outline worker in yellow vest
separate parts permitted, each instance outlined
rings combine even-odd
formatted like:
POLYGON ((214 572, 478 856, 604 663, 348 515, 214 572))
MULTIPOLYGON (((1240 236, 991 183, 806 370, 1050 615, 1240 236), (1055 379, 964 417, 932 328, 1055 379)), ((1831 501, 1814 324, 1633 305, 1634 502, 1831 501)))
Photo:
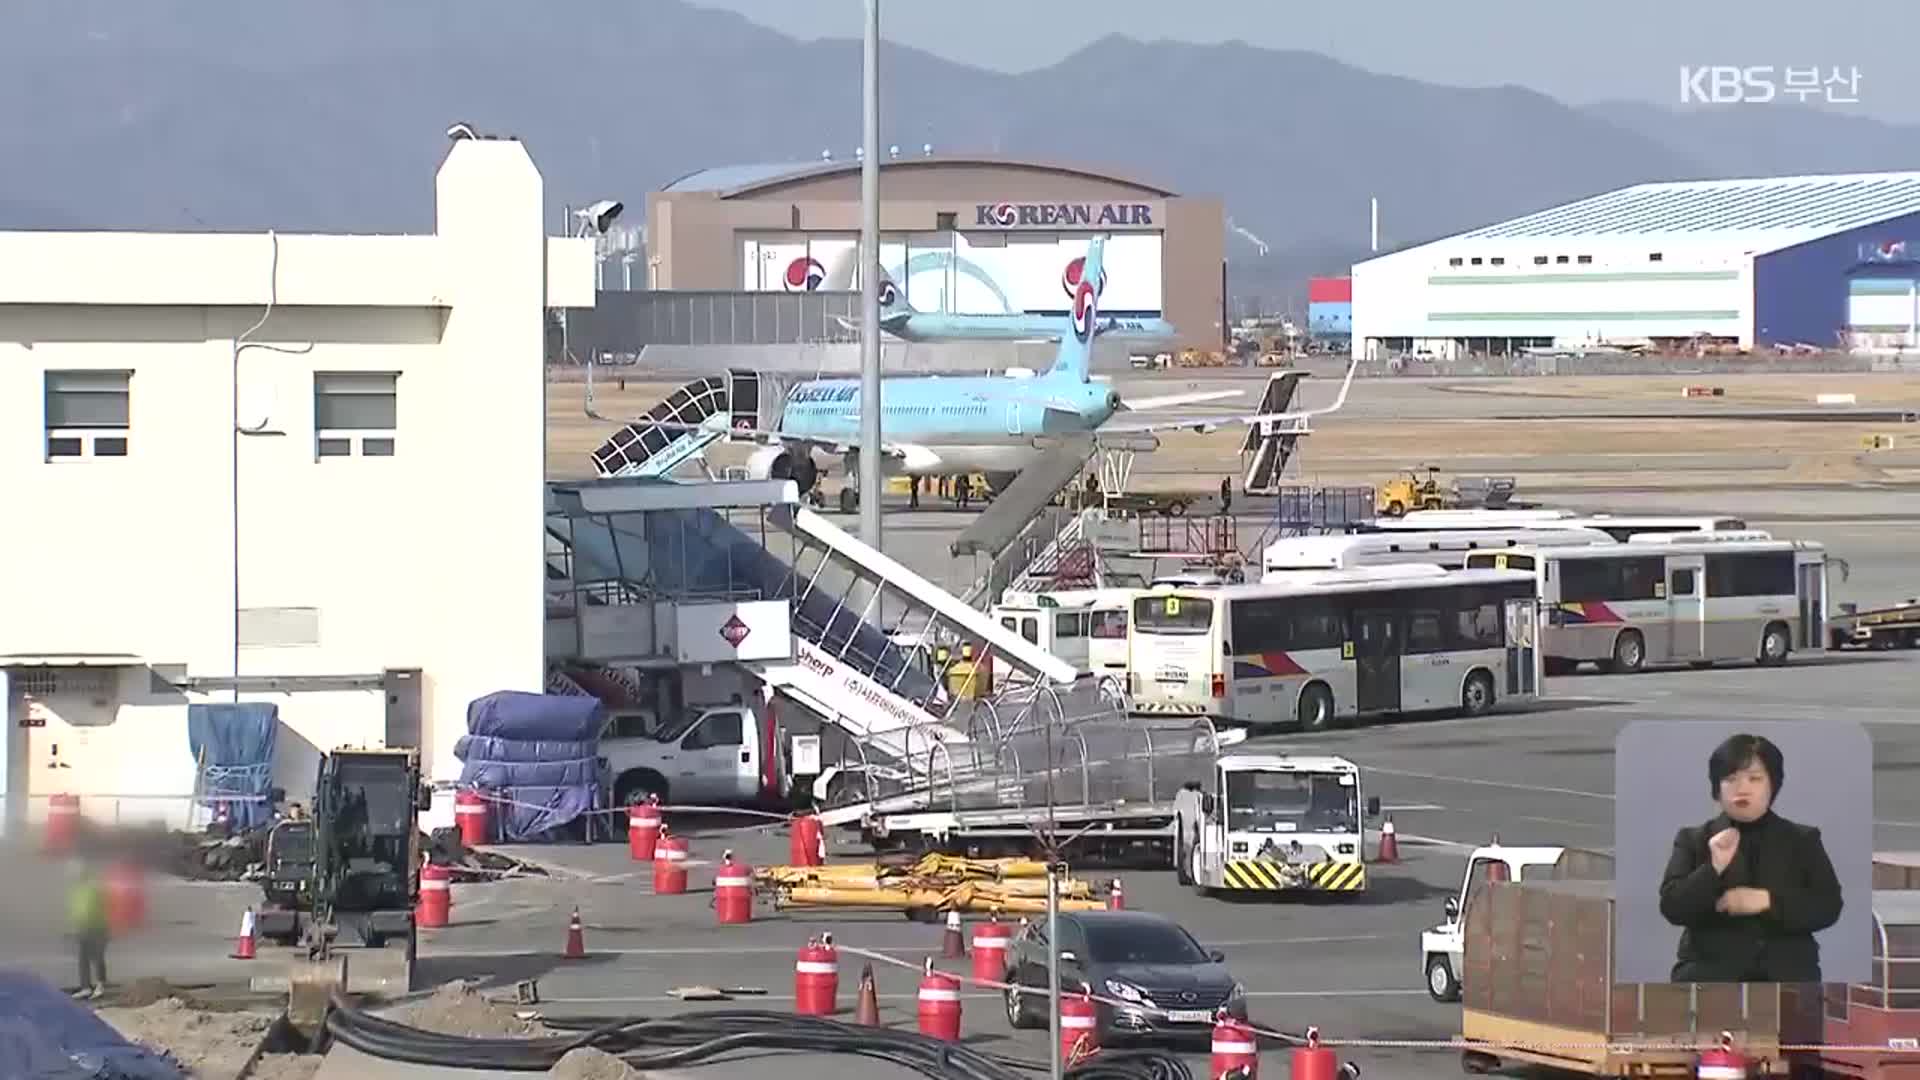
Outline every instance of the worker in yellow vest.
POLYGON ((79 986, 74 996, 83 999, 94 999, 104 995, 107 979, 105 958, 109 932, 104 886, 99 875, 86 863, 77 861, 74 865, 74 880, 70 890, 68 910, 70 925, 78 943, 79 986))

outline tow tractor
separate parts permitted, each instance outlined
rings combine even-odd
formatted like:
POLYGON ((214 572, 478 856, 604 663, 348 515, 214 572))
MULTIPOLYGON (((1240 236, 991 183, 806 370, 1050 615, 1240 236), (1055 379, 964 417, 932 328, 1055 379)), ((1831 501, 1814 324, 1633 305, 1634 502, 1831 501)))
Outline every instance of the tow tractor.
POLYGON ((1364 821, 1381 814, 1378 797, 1363 800, 1359 767, 1340 757, 1255 754, 1233 754, 1220 757, 1203 781, 1189 782, 1177 796, 1173 864, 1178 880, 1201 891, 1362 893, 1368 886, 1363 858, 1364 821))
MULTIPOLYGON (((422 783, 417 749, 340 749, 321 756, 311 814, 279 821, 269 834, 262 886, 265 900, 254 927, 259 937, 294 948, 285 982, 291 993, 290 1015, 298 1027, 319 1024, 331 994, 337 991, 397 996, 411 990, 416 948, 415 914, 421 858, 417 815, 430 805, 431 789, 422 783), (340 945, 343 930, 350 945, 340 945)), ((255 990, 278 989, 276 977, 255 980, 255 990)))
POLYGON ((1853 604, 1841 604, 1839 612, 1828 618, 1831 648, 1840 649, 1849 647, 1880 649, 1900 647, 1920 649, 1920 597, 1914 597, 1886 607, 1861 611, 1853 604))

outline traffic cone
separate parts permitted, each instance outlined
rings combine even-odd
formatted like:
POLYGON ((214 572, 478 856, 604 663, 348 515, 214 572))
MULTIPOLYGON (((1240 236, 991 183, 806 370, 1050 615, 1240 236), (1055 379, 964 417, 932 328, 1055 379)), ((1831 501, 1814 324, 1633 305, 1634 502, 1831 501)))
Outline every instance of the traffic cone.
POLYGON ((1388 816, 1381 827, 1375 862, 1383 864, 1398 863, 1397 837, 1392 817, 1388 816))
POLYGON ((1121 880, 1116 878, 1112 881, 1109 895, 1107 901, 1107 909, 1116 911, 1125 909, 1125 900, 1123 886, 1121 880))
POLYGON ((584 934, 580 913, 576 905, 571 914, 563 957, 567 959, 585 959, 584 934))
POLYGON ((250 907, 244 912, 234 952, 229 957, 239 960, 253 960, 256 956, 256 941, 255 937, 256 919, 254 909, 250 907))
POLYGON ((872 965, 870 961, 864 965, 859 984, 855 1013, 855 1023, 864 1026, 880 1026, 877 993, 872 965))
POLYGON ((948 959, 961 958, 966 955, 960 916, 957 910, 949 910, 943 936, 942 957, 948 959))

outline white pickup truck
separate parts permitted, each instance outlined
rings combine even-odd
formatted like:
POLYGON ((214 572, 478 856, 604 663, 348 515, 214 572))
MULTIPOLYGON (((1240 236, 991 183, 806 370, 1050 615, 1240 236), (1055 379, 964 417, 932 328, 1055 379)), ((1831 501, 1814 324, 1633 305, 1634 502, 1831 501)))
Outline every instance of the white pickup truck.
POLYGON ((616 805, 626 805, 655 793, 662 801, 683 805, 741 805, 778 801, 786 795, 788 772, 771 722, 758 705, 735 703, 716 706, 692 706, 677 720, 662 721, 645 711, 617 712, 611 716, 600 740, 600 755, 607 764, 616 805))

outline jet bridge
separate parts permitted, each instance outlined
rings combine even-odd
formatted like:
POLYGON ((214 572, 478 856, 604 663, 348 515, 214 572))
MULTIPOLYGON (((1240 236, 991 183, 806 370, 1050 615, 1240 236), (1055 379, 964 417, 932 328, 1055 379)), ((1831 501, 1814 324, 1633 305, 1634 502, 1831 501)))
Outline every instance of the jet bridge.
POLYGON ((965 717, 980 699, 951 677, 967 645, 980 668, 990 671, 994 688, 1072 684, 1075 670, 800 504, 792 481, 680 483, 642 479, 555 485, 548 528, 565 555, 550 562, 557 597, 549 606, 549 652, 584 662, 662 668, 689 663, 733 663, 849 735, 859 754, 880 754, 893 786, 921 784, 931 763, 967 740, 965 717), (727 642, 730 609, 772 602, 784 611, 784 633, 776 648, 764 636, 727 642))

